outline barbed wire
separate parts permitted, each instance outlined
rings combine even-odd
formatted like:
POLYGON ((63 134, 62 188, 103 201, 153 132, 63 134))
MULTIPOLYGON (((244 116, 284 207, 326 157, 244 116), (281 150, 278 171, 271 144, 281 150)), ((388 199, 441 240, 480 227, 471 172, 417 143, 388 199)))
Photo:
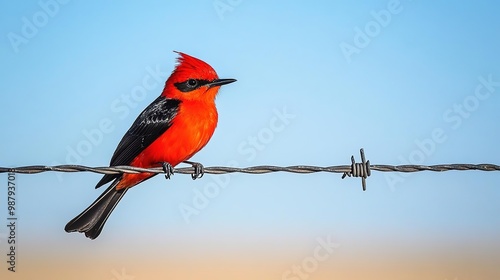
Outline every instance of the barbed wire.
MULTIPOLYGON (((322 172, 339 173, 343 173, 342 180, 346 177, 362 177, 362 182, 363 190, 366 190, 366 178, 371 175, 371 171, 388 172, 413 172, 430 171, 434 172, 479 170, 477 171, 500 171, 500 165, 490 164, 454 164, 424 165, 370 165, 370 161, 365 160, 364 150, 360 149, 362 163, 356 163, 353 155, 351 158, 351 165, 343 165, 322 167, 318 166, 302 165, 289 166, 285 167, 278 166, 266 165, 247 167, 227 167, 223 166, 203 167, 203 172, 200 177, 195 167, 188 167, 174 168, 172 173, 185 174, 191 174, 193 179, 200 178, 204 173, 209 174, 243 173, 248 174, 263 174, 277 172, 284 172, 304 174, 322 172)), ((34 166, 11 167, 13 168, 0 167, 0 173, 6 173, 10 172, 24 174, 34 174, 51 171, 58 172, 90 172, 102 174, 119 174, 128 173, 135 174, 144 172, 157 174, 166 173, 162 167, 150 168, 143 168, 131 166, 91 167, 80 165, 59 165, 55 166, 33 165, 34 166)))

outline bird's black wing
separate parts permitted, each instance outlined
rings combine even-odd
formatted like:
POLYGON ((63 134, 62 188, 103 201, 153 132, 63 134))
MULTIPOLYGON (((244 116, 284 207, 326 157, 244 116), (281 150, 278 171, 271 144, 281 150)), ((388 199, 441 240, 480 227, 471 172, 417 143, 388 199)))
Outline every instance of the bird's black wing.
MULTIPOLYGON (((122 138, 115 151, 110 162, 110 166, 125 165, 130 164, 134 158, 138 155, 170 127, 179 110, 179 105, 181 101, 177 99, 171 99, 160 96, 147 107, 137 118, 130 128, 122 138)), ((107 174, 97 183, 96 188, 101 186, 120 176, 115 174, 107 174)))

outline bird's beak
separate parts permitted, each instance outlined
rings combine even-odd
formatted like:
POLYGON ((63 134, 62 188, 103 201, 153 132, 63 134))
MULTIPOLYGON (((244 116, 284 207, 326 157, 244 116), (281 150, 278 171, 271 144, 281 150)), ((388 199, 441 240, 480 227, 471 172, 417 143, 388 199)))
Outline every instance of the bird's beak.
POLYGON ((217 79, 207 84, 206 85, 206 86, 211 87, 220 86, 224 85, 237 81, 236 79, 217 79))

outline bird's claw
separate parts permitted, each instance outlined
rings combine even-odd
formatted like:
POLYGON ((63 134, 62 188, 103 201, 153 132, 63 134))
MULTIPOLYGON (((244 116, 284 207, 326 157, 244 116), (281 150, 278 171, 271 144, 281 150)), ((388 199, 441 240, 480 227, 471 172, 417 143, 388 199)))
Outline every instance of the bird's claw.
POLYGON ((162 167, 165 174, 165 178, 167 179, 171 179, 169 178, 174 175, 174 169, 172 165, 170 163, 166 162, 162 162, 162 167))
POLYGON ((195 180, 203 177, 204 173, 204 167, 201 163, 188 161, 184 161, 184 163, 190 164, 194 169, 194 173, 192 174, 191 175, 192 179, 195 180))

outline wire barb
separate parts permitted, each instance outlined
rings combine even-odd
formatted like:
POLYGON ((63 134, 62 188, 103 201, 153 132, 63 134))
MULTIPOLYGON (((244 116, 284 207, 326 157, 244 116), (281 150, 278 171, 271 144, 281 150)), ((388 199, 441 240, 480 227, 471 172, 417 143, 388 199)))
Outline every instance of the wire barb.
POLYGON ((347 172, 344 172, 344 173, 342 177, 343 180, 346 176, 351 177, 361 177, 362 181, 362 187, 363 191, 366 191, 366 178, 371 175, 370 164, 370 160, 366 161, 365 157, 364 150, 362 147, 360 150, 361 161, 363 161, 360 163, 356 163, 354 157, 355 156, 351 156, 351 170, 347 172))

